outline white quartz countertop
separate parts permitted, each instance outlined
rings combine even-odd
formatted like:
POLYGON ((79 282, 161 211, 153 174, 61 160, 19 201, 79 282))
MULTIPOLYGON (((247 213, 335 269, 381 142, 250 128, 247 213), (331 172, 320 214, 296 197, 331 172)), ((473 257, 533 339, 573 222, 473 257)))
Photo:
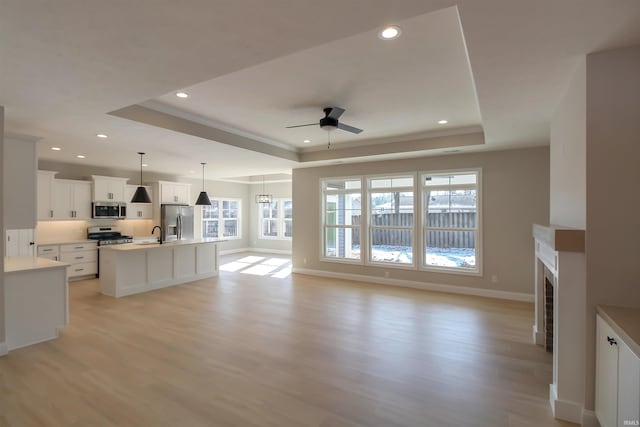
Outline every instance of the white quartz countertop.
POLYGON ((34 270, 38 270, 56 268, 63 268, 69 266, 70 264, 43 258, 27 256, 15 256, 13 257, 5 257, 4 262, 4 272, 9 273, 34 270))
POLYGON ((195 239, 193 240, 183 240, 166 242, 161 244, 159 243, 137 243, 113 245, 99 246, 99 249, 104 250, 106 249, 111 250, 121 251, 144 250, 159 248, 168 248, 176 246, 179 246, 208 243, 218 243, 223 242, 226 240, 214 239, 195 239))
POLYGON ((640 308, 632 308, 612 306, 604 306, 600 305, 596 307, 599 315, 606 321, 638 358, 640 358, 640 308))
POLYGON ((98 241, 89 239, 84 239, 82 240, 71 240, 63 241, 41 242, 37 242, 37 246, 57 245, 73 244, 90 243, 95 243, 98 241))

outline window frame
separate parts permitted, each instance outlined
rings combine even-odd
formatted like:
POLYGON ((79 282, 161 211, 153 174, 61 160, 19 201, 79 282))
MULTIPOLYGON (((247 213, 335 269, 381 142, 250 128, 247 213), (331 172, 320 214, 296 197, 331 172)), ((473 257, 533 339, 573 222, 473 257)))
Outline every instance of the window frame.
POLYGON ((204 239, 235 240, 242 239, 242 215, 243 211, 242 206, 242 198, 224 197, 210 197, 211 202, 216 201, 218 202, 218 218, 204 218, 204 210, 208 206, 202 206, 201 213, 201 237, 204 239), (223 231, 224 235, 224 222, 232 219, 237 222, 237 229, 238 231, 237 236, 229 236, 205 237, 204 234, 206 229, 205 222, 208 221, 218 221, 218 232, 223 231), (237 202, 238 208, 237 207, 238 214, 236 218, 225 218, 223 215, 224 210, 223 206, 225 201, 230 202, 237 202))
POLYGON ((367 242, 365 264, 373 266, 389 268, 397 268, 409 270, 417 270, 417 265, 416 258, 419 254, 416 236, 417 223, 416 216, 417 208, 416 203, 419 198, 416 193, 417 189, 417 176, 416 172, 408 172, 406 173, 398 173, 374 175, 368 175, 363 177, 366 183, 366 204, 367 208, 366 215, 367 242), (388 192, 413 193, 413 225, 409 227, 403 226, 375 226, 371 224, 371 194, 375 192, 388 192), (404 230, 410 230, 412 234, 412 263, 397 263, 372 260, 373 251, 371 246, 372 238, 372 234, 375 229, 404 230), (380 179, 394 179, 397 178, 411 178, 413 185, 410 187, 386 187, 372 188, 372 181, 380 179))
POLYGON ((321 204, 321 214, 319 231, 320 233, 320 261, 326 262, 364 265, 365 255, 364 251, 365 245, 364 239, 368 240, 362 230, 363 221, 362 216, 365 209, 366 202, 363 194, 365 177, 360 175, 356 176, 321 177, 319 180, 321 204), (326 194, 353 194, 360 193, 361 207, 360 206, 361 217, 360 224, 356 226, 351 225, 349 226, 344 225, 338 226, 327 226, 326 221, 326 194), (360 255, 359 259, 332 257, 326 256, 326 234, 327 227, 334 228, 358 228, 360 236, 360 255), (346 190, 335 190, 327 193, 325 187, 325 182, 335 180, 351 181, 356 180, 360 181, 360 187, 357 191, 352 189, 346 190))
MULTIPOLYGON (((278 202, 278 214, 277 218, 268 218, 277 220, 277 228, 278 232, 277 236, 265 236, 263 233, 263 222, 266 218, 263 217, 263 208, 261 205, 258 209, 258 226, 259 234, 258 239, 265 240, 283 240, 288 241, 292 240, 292 236, 285 236, 286 226, 286 221, 284 212, 284 203, 288 201, 293 205, 293 201, 291 197, 286 198, 273 198, 272 202, 278 202)), ((292 218, 288 220, 292 222, 292 218)))
MULTIPOLYGON (((433 272, 483 277, 483 242, 482 201, 483 197, 482 180, 482 168, 475 168, 467 168, 444 170, 422 171, 418 173, 420 197, 420 212, 421 216, 418 235, 420 243, 420 255, 419 270, 427 272, 433 272), (426 232, 434 227, 427 227, 427 216, 428 212, 425 211, 425 188, 442 189, 476 189, 476 227, 463 229, 450 227, 453 231, 473 231, 476 233, 475 238, 475 243, 476 269, 470 269, 455 267, 431 266, 426 264, 426 232), (476 184, 461 184, 434 186, 427 187, 424 183, 424 176, 443 175, 468 174, 471 173, 476 173, 476 184)), ((447 231, 446 227, 438 229, 447 231)))

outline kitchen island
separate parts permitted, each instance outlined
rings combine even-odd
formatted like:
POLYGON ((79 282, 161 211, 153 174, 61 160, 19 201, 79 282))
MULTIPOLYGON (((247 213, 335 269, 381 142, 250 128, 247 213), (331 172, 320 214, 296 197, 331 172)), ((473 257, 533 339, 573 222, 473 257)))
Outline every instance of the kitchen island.
POLYGON ((4 265, 5 281, 5 294, 6 348, 0 348, 0 355, 11 350, 56 338, 58 334, 58 330, 68 324, 69 319, 68 308, 68 285, 67 268, 70 264, 47 259, 29 256, 5 257, 4 265))
POLYGON ((109 296, 118 297, 144 292, 206 278, 218 276, 218 246, 219 240, 191 240, 189 241, 177 241, 164 243, 126 244, 99 247, 100 253, 99 279, 102 293, 109 296))

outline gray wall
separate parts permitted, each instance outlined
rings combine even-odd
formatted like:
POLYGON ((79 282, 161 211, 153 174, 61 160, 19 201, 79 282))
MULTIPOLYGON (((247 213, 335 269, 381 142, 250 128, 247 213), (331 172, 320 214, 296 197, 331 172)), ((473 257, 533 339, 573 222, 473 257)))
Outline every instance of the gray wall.
POLYGON ((549 212, 549 147, 535 148, 479 153, 338 165, 323 167, 294 169, 293 174, 294 237, 292 247, 294 268, 298 268, 382 277, 385 271, 391 272, 389 278, 533 294, 533 253, 532 223, 547 224, 549 212), (324 177, 333 177, 403 172, 475 168, 482 168, 483 226, 483 277, 346 264, 320 261, 321 244, 320 239, 321 201, 319 180, 324 177), (496 283, 491 280, 492 276, 496 276, 496 283))
POLYGON ((36 172, 37 168, 36 153, 36 142, 31 140, 23 140, 12 137, 6 137, 4 141, 4 156, 3 175, 5 184, 4 193, 6 204, 3 214, 6 229, 31 229, 36 227, 36 172))
MULTIPOLYGON (((2 227, 2 244, 0 244, 0 264, 3 268, 0 272, 0 346, 4 347, 5 343, 5 323, 4 300, 4 263, 5 247, 4 243, 6 240, 5 231, 6 233, 6 227, 4 223, 4 187, 7 183, 3 178, 3 182, 0 186, 0 224, 2 227)), ((4 153, 4 107, 0 105, 0 176, 3 176, 4 162, 3 163, 4 153)))
POLYGON ((599 304, 640 307, 640 246, 637 241, 640 236, 640 198, 638 194, 640 175, 640 46, 587 55, 587 137, 586 148, 587 194, 586 212, 587 228, 586 238, 587 278, 587 388, 586 403, 591 409, 594 405, 595 373, 595 306, 599 304))

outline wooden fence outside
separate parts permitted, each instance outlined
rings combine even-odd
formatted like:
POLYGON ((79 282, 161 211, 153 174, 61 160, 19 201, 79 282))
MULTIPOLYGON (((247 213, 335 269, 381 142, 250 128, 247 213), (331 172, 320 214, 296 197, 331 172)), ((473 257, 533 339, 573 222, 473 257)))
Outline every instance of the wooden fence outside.
MULTIPOLYGON (((475 234, 473 230, 476 223, 477 214, 473 212, 457 212, 455 213, 429 213, 427 227, 446 227, 469 228, 469 231, 444 231, 436 230, 427 232, 427 246, 443 248, 475 248, 475 234)), ((386 229, 374 229, 371 236, 373 245, 396 246, 412 246, 413 224, 413 213, 408 213, 386 214, 373 215, 370 221, 370 225, 385 227, 391 226, 412 227, 408 230, 386 229)), ((360 229, 353 229, 352 243, 360 246, 360 229)), ((361 222, 361 215, 354 216, 352 218, 352 224, 358 226, 361 222)))

